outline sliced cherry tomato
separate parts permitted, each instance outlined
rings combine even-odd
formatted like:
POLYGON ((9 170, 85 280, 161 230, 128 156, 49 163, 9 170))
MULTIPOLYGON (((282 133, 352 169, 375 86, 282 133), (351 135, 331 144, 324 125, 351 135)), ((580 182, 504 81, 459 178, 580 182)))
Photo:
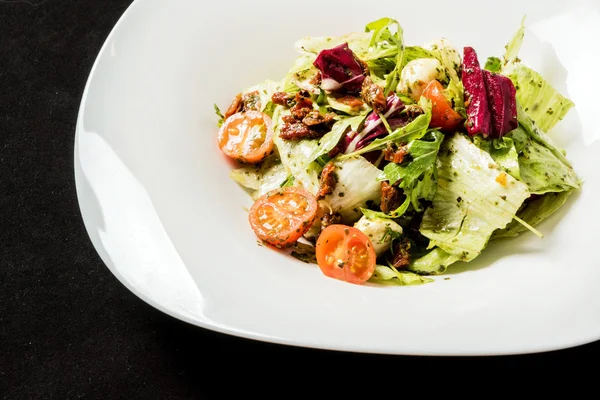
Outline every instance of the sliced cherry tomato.
POLYGON ((452 107, 451 105, 444 96, 443 92, 444 88, 440 82, 436 80, 432 80, 427 86, 422 95, 432 101, 432 116, 430 124, 431 127, 437 127, 443 129, 441 130, 449 131, 457 127, 462 118, 452 107))
POLYGON ((273 150, 273 139, 272 120, 268 115, 258 111, 250 110, 248 111, 235 113, 226 119, 219 131, 218 138, 218 144, 221 150, 228 156, 239 161, 255 164, 266 158, 273 150))
POLYGON ((289 187, 270 191, 257 200, 250 209, 249 218, 250 225, 257 236, 264 241, 277 247, 281 248, 292 244, 308 231, 314 223, 317 212, 318 206, 315 196, 297 187, 289 187))
POLYGON ((316 245, 316 255, 318 264, 321 270, 326 276, 355 284, 363 284, 373 275, 376 264, 376 253, 369 238, 363 232, 356 228, 339 224, 335 224, 327 227, 320 235, 316 245))

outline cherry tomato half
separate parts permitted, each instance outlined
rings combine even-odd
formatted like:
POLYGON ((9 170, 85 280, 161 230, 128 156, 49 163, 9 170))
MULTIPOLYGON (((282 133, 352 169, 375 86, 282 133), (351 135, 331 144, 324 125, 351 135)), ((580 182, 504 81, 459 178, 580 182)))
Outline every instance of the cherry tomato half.
POLYGON ((355 284, 363 284, 373 275, 376 264, 376 253, 369 238, 363 232, 356 228, 339 224, 329 226, 322 232, 317 241, 316 250, 317 261, 322 273, 329 277, 355 284))
POLYGON ((257 200, 250 209, 249 218, 250 225, 257 236, 265 242, 280 248, 293 244, 310 229, 314 222, 317 213, 318 205, 315 196, 298 187, 288 187, 270 191, 257 200))
POLYGON ((266 158, 273 150, 273 140, 272 119, 266 114, 258 111, 250 110, 243 112, 239 112, 232 115, 224 122, 219 131, 218 138, 218 144, 220 149, 228 156, 236 160, 248 163, 254 164, 259 162, 266 158))
POLYGON ((449 131, 456 128, 462 119, 462 117, 453 109, 451 105, 444 96, 443 92, 444 88, 440 82, 436 80, 432 80, 427 86, 422 95, 432 101, 432 116, 430 124, 431 127, 437 127, 443 129, 441 130, 449 131))

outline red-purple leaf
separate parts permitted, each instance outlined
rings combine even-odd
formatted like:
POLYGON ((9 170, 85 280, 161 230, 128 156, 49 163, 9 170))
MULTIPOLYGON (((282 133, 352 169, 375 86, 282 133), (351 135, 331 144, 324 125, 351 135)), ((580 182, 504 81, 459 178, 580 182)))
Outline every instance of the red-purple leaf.
MULTIPOLYGON (((351 153, 365 146, 377 137, 385 136, 388 134, 387 129, 377 113, 372 112, 366 119, 360 132, 351 131, 343 138, 342 146, 345 153, 351 153)), ((406 125, 409 121, 409 117, 399 114, 406 107, 401 99, 393 92, 386 98, 386 109, 383 114, 392 130, 396 129, 401 126, 406 125)))
POLYGON ((324 90, 332 92, 344 89, 349 92, 359 92, 365 79, 363 67, 347 44, 347 42, 333 48, 322 50, 318 55, 313 64, 321 73, 322 79, 321 86, 324 90))
POLYGON ((465 101, 468 102, 467 111, 467 120, 465 125, 469 134, 473 136, 480 133, 486 138, 492 131, 491 124, 491 119, 483 73, 478 60, 477 55, 474 49, 470 47, 464 47, 462 79, 465 91, 465 101))

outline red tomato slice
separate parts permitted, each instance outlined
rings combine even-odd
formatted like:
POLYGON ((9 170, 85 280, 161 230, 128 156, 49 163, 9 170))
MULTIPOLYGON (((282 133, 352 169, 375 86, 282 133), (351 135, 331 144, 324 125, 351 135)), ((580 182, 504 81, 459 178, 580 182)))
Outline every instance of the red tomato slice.
POLYGON ((288 187, 286 188, 273 190, 259 198, 250 209, 249 218, 250 225, 257 236, 264 241, 277 247, 281 248, 292 244, 308 231, 314 223, 317 212, 318 206, 315 196, 297 187, 288 187))
POLYGON ((327 227, 319 236, 316 246, 316 253, 318 265, 323 273, 329 277, 355 284, 363 284, 373 275, 376 264, 376 254, 370 240, 363 232, 356 228, 339 224, 335 224, 327 227))
POLYGON ((236 160, 248 163, 254 164, 259 162, 266 158, 273 150, 273 140, 272 119, 266 114, 252 110, 243 112, 239 112, 230 116, 223 124, 219 130, 218 139, 218 144, 221 150, 228 156, 236 160))
POLYGON ((451 105, 444 96, 443 91, 444 89, 441 83, 436 80, 432 80, 427 86, 422 95, 432 101, 432 116, 430 124, 431 127, 437 127, 443 130, 448 131, 455 129, 463 118, 451 107, 451 105))

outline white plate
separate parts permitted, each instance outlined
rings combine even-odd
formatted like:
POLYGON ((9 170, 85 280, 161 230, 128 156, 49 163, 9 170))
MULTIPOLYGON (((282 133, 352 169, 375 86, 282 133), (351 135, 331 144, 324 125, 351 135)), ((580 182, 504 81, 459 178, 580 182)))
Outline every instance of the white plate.
POLYGON ((80 207, 89 235, 101 258, 121 282, 146 302, 173 316, 204 328, 255 339, 311 347, 361 352, 438 355, 475 355, 537 352, 583 344, 600 338, 600 255, 597 244, 599 188, 597 104, 600 27, 600 4, 596 1, 444 1, 414 2, 393 0, 325 2, 320 0, 286 1, 230 1, 225 5, 194 0, 137 0, 123 16, 101 50, 84 93, 76 132, 75 173, 80 207), (225 107, 237 91, 268 78, 281 79, 295 57, 294 41, 302 36, 335 35, 363 29, 365 23, 383 16, 397 17, 404 28, 406 43, 417 44, 445 35, 459 47, 472 45, 482 58, 500 54, 525 13, 528 27, 521 58, 544 75, 578 105, 550 135, 563 147, 586 183, 561 211, 538 227, 547 235, 542 241, 530 234, 491 245, 475 262, 454 268, 431 284, 414 287, 377 287, 352 285, 324 277, 319 269, 259 246, 247 222, 248 197, 228 176, 231 167, 215 147, 216 125, 213 102, 225 107))

